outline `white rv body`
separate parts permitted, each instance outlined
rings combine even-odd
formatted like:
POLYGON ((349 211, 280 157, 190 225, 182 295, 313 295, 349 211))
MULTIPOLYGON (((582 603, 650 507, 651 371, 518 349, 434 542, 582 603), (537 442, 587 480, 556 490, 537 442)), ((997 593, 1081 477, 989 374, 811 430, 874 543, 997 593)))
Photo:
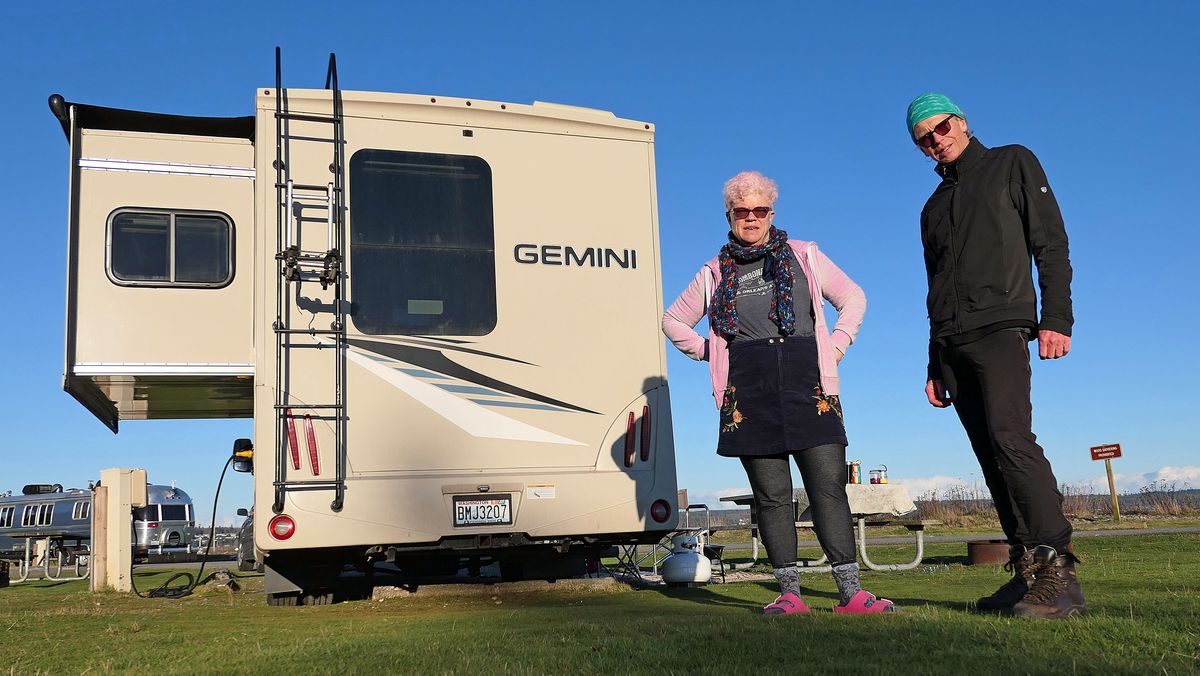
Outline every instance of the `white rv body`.
POLYGON ((463 561, 535 562, 560 555, 578 560, 612 544, 654 541, 675 526, 676 477, 663 339, 652 125, 585 108, 341 91, 345 195, 341 275, 344 333, 335 336, 338 285, 282 280, 278 254, 290 244, 311 252, 336 248, 331 215, 296 193, 288 223, 281 226, 277 155, 295 184, 334 185, 327 123, 336 96, 328 90, 285 90, 289 119, 277 129, 279 90, 258 89, 254 119, 175 118, 51 101, 72 142, 71 201, 65 388, 116 431, 119 419, 254 417, 255 541, 265 560, 269 598, 313 594, 341 564, 390 559, 400 567, 455 567, 463 561), (272 526, 283 515, 291 528, 272 526))

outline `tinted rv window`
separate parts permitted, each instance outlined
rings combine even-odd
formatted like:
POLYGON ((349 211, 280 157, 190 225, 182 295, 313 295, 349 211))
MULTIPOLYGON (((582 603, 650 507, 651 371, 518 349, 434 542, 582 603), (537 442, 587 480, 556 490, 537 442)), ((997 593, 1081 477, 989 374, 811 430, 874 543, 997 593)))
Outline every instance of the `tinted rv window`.
POLYGON ((367 149, 356 152, 350 160, 350 196, 352 315, 355 326, 366 334, 484 335, 492 331, 496 323, 494 235, 491 168, 481 157, 367 149))
POLYGON ((158 521, 158 505, 147 505, 149 506, 134 508, 133 511, 133 517, 135 521, 158 521))
POLYGON ((180 504, 165 504, 160 506, 163 521, 187 521, 186 505, 180 504))
POLYGON ((110 216, 108 265, 112 280, 124 285, 177 286, 223 286, 232 279, 232 221, 224 214, 125 209, 119 209, 110 216))
POLYGON ((0 509, 0 528, 11 528, 15 509, 14 507, 5 507, 0 509))

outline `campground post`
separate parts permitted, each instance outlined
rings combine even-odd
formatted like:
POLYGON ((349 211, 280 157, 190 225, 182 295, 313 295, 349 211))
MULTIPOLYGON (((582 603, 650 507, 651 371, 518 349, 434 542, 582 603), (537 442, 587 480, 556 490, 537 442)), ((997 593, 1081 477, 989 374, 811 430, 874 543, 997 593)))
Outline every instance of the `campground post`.
POLYGON ((1114 521, 1120 521, 1119 503, 1117 497, 1111 463, 1111 459, 1121 457, 1121 449, 1119 444, 1109 444, 1090 448, 1092 459, 1094 461, 1103 459, 1105 463, 1113 510, 1113 515, 1114 521))

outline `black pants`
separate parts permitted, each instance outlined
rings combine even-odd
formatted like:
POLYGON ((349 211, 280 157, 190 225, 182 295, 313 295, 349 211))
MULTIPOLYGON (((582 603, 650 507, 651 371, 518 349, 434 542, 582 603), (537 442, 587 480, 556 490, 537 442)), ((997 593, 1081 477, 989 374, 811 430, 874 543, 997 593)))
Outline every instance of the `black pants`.
MULTIPOLYGON (((810 503, 814 527, 821 546, 832 565, 855 562, 856 558, 851 514, 845 488, 845 445, 827 444, 789 454, 796 460, 810 503)), ((747 473, 758 510, 758 527, 772 567, 779 568, 794 564, 797 559, 797 537, 793 507, 793 487, 788 453, 764 456, 746 456, 740 458, 747 473)))
POLYGON ((1027 331, 999 330, 966 344, 941 349, 943 381, 951 395, 954 407, 966 431, 992 497, 1003 530, 1009 542, 1030 547, 1045 544, 1063 551, 1070 542, 1072 529, 1062 510, 1062 497, 1050 465, 1032 430, 1031 381, 1030 357, 1027 331))

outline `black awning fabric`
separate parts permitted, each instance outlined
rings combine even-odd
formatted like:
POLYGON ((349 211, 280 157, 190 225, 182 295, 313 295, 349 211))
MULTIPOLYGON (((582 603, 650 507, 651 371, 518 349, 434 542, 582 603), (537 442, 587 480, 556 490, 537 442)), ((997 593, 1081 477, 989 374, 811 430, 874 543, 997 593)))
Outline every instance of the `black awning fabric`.
POLYGON ((254 139, 255 117, 202 117, 173 115, 104 107, 66 101, 61 95, 55 94, 49 98, 49 107, 69 139, 70 129, 70 107, 74 107, 76 111, 76 122, 80 128, 151 132, 174 134, 254 139))

